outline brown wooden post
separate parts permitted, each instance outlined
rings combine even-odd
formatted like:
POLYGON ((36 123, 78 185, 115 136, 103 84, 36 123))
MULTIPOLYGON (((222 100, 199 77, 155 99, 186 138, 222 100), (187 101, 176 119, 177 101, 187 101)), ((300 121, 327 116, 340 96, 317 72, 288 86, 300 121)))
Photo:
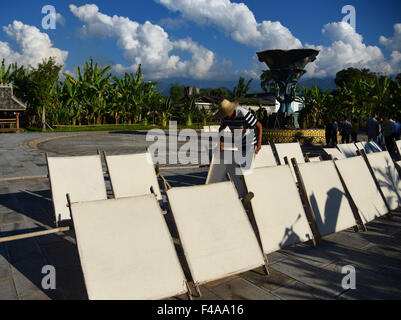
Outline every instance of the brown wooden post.
MULTIPOLYGON (((315 246, 320 245, 321 241, 321 236, 318 229, 314 213, 312 207, 308 198, 308 195, 306 189, 296 158, 292 158, 291 160, 298 182, 298 184, 300 193, 305 209, 305 213, 313 234, 313 240, 312 238, 313 243, 315 246)), ((288 158, 287 161, 288 163, 288 158)))
POLYGON ((18 132, 19 130, 19 112, 17 112, 16 115, 16 126, 18 132))

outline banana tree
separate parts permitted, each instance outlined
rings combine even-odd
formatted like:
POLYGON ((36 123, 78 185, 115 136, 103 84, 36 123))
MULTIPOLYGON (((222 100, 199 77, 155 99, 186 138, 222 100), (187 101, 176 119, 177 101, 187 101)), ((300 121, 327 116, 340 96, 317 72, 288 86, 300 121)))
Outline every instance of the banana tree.
POLYGON ((317 127, 320 121, 324 119, 325 115, 329 110, 327 105, 330 99, 330 90, 328 89, 324 91, 316 85, 309 88, 303 87, 302 91, 304 99, 305 108, 301 110, 301 114, 302 118, 306 118, 308 124, 312 127, 317 127))
POLYGON ((72 121, 72 125, 76 125, 77 121, 81 126, 82 122, 82 115, 85 113, 81 105, 81 92, 80 87, 81 83, 75 79, 71 75, 64 73, 65 79, 63 85, 63 92, 66 106, 72 111, 72 115, 71 119, 72 121))
POLYGON ((209 108, 201 107, 200 106, 199 113, 199 114, 202 120, 204 126, 208 125, 207 124, 208 119, 214 114, 215 114, 218 109, 218 107, 216 104, 212 104, 209 108))
POLYGON ((0 72, 0 84, 8 84, 12 82, 15 71, 15 69, 16 65, 12 66, 14 65, 9 64, 6 68, 5 61, 3 58, 1 65, 0 72))
POLYGON ((167 127, 168 123, 170 120, 173 114, 173 105, 171 97, 167 97, 169 98, 163 98, 161 99, 160 108, 162 120, 162 125, 163 127, 167 127))
POLYGON ((192 126, 192 120, 197 110, 196 106, 196 102, 198 97, 196 94, 192 94, 187 100, 184 105, 184 114, 186 117, 186 125, 188 126, 192 126))
POLYGON ((84 72, 82 73, 78 66, 77 71, 78 77, 77 82, 79 82, 79 92, 80 100, 84 109, 88 123, 100 124, 102 116, 104 116, 106 111, 105 108, 105 101, 109 90, 111 86, 110 77, 111 79, 111 74, 105 74, 112 68, 109 66, 103 68, 98 65, 93 63, 93 59, 91 57, 90 59, 83 68, 84 72))
POLYGON ((387 113, 389 104, 392 99, 392 93, 390 90, 390 85, 392 81, 389 77, 375 77, 372 82, 371 89, 371 93, 370 95, 373 106, 373 111, 380 114, 387 113))

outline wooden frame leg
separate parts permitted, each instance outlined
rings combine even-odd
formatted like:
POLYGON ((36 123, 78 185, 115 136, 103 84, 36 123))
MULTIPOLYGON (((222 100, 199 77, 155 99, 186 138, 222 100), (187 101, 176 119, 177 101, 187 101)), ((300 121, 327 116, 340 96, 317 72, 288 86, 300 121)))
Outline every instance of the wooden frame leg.
POLYGON ((161 178, 163 182, 164 188, 165 190, 163 191, 167 191, 173 188, 171 186, 168 182, 163 175, 160 170, 160 167, 157 165, 155 165, 155 168, 156 176, 161 178))
POLYGON ((197 299, 198 298, 201 298, 202 296, 202 294, 200 288, 198 284, 195 284, 195 289, 198 295, 197 299))
POLYGON ((189 281, 185 281, 185 284, 187 288, 187 296, 189 300, 193 300, 193 296, 192 291, 188 282, 189 281))
POLYGON ((292 157, 291 161, 298 181, 299 190, 300 192, 301 198, 305 207, 305 213, 311 229, 313 237, 313 243, 315 247, 321 244, 321 236, 318 229, 315 217, 313 212, 312 207, 309 201, 304 182, 296 159, 292 157))

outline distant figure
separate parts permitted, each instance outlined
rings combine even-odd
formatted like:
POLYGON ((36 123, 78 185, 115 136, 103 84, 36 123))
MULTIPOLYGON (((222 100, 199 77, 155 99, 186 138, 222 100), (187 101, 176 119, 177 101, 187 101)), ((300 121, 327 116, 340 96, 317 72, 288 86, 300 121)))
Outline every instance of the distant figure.
POLYGON ((392 140, 393 138, 392 131, 392 127, 395 122, 392 118, 391 115, 389 118, 384 120, 382 128, 385 142, 386 147, 389 152, 391 152, 393 148, 393 144, 392 140))
POLYGON ((342 143, 350 143, 350 139, 352 126, 350 121, 348 119, 344 119, 344 120, 341 125, 341 129, 342 143))
POLYGON ((333 123, 332 128, 333 126, 332 136, 333 144, 334 148, 337 144, 338 142, 338 135, 339 125, 337 121, 335 120, 333 123))
POLYGON ((331 147, 331 143, 333 136, 333 125, 330 120, 327 119, 325 123, 325 133, 326 145, 327 147, 331 147))
POLYGON ((397 119, 393 125, 392 126, 392 135, 395 140, 400 140, 401 134, 401 118, 400 114, 397 118, 397 119))
POLYGON ((380 131, 378 136, 376 140, 376 142, 384 151, 385 147, 384 149, 385 144, 384 140, 383 129, 384 118, 382 117, 379 118, 380 131))
POLYGON ((377 142, 377 139, 380 133, 381 129, 381 127, 379 121, 377 120, 378 116, 379 115, 375 114, 367 121, 367 130, 368 140, 377 142))
POLYGON ((359 126, 358 119, 354 118, 352 121, 351 130, 351 138, 354 143, 358 142, 358 136, 359 126))

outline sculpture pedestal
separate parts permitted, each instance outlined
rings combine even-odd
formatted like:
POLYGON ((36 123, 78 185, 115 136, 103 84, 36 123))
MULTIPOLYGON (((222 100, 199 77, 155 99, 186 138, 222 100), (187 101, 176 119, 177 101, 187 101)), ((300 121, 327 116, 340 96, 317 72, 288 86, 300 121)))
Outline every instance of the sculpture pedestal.
POLYGON ((271 130, 263 130, 263 144, 266 144, 270 142, 279 143, 290 143, 298 141, 302 144, 306 143, 313 144, 325 144, 325 129, 273 129, 271 130))

